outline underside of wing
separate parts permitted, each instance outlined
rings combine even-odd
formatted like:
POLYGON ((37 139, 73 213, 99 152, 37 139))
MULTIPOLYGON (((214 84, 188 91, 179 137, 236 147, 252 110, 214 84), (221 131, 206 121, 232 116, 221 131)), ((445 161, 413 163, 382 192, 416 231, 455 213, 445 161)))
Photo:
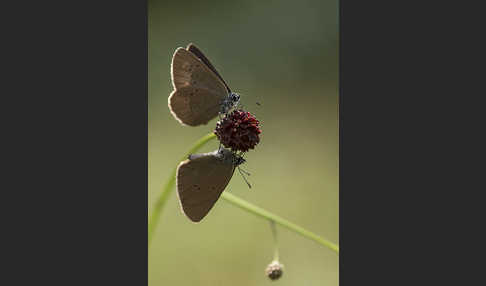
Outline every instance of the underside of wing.
POLYGON ((218 73, 216 69, 202 52, 201 50, 192 43, 190 43, 187 47, 186 49, 191 52, 195 55, 203 62, 207 65, 207 67, 211 69, 218 77, 223 83, 225 86, 229 94, 230 92, 231 94, 231 90, 219 73, 218 73))
POLYGON ((177 192, 183 213, 193 222, 198 222, 204 218, 214 205, 229 182, 234 172, 234 166, 231 161, 220 159, 215 152, 212 153, 200 154, 193 158, 184 161, 178 166, 176 179, 177 183, 177 192))
POLYGON ((187 86, 173 91, 169 98, 169 108, 174 117, 182 124, 192 126, 197 126, 202 124, 206 124, 211 120, 217 116, 220 109, 220 100, 214 96, 210 96, 209 92, 204 89, 199 89, 191 86, 187 86))
POLYGON ((210 120, 217 116, 219 109, 217 108, 222 101, 228 94, 225 84, 219 78, 210 68, 192 53, 182 48, 178 48, 173 56, 171 70, 172 82, 174 90, 169 97, 169 107, 173 115, 183 124, 194 126, 205 124, 210 120), (198 105, 203 105, 197 109, 198 105), (211 107, 213 109, 208 111, 211 107))

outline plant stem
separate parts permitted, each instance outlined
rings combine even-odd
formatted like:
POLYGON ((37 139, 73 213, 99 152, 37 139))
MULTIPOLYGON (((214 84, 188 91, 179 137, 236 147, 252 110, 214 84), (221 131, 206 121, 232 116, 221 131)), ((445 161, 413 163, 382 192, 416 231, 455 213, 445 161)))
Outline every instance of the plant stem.
POLYGON ((274 222, 307 238, 313 240, 318 243, 333 250, 337 253, 339 253, 339 247, 335 244, 293 223, 272 213, 250 203, 232 194, 227 192, 223 192, 221 197, 232 204, 258 216, 262 217, 274 222))
MULTIPOLYGON (((175 183, 176 179, 176 175, 177 167, 175 167, 171 173, 170 177, 163 189, 161 194, 155 204, 151 215, 148 222, 148 240, 149 246, 151 241, 162 211, 168 199, 171 192, 174 188, 175 183)), ((193 154, 208 142, 217 137, 214 133, 210 133, 198 140, 184 156, 180 161, 183 161, 187 159, 189 155, 193 154)))
MULTIPOLYGON (((261 217, 268 219, 273 224, 274 222, 284 227, 318 243, 333 250, 337 253, 339 253, 339 247, 335 244, 289 221, 244 200, 227 192, 223 192, 221 196, 225 200, 242 209, 261 217)), ((177 167, 175 167, 172 172, 169 179, 164 187, 160 196, 156 202, 153 210, 148 222, 148 240, 149 246, 162 211, 167 201, 171 191, 174 189, 176 178, 177 167)), ((194 153, 207 143, 217 137, 212 132, 198 140, 184 156, 181 160, 182 161, 186 160, 188 156, 194 153)))
POLYGON ((273 260, 276 261, 280 260, 279 259, 279 255, 278 244, 277 232, 276 228, 275 221, 271 220, 269 220, 272 232, 272 233, 274 240, 274 256, 273 260))

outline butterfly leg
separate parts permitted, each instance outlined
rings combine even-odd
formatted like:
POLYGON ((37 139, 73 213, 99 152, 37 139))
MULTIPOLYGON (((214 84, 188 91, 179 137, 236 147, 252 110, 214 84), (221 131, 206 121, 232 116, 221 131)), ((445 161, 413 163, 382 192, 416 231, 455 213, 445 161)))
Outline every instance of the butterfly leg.
MULTIPOLYGON (((251 189, 251 185, 246 178, 243 172, 242 173, 242 169, 238 166, 237 168, 240 174, 250 189, 251 189)), ((245 174, 246 172, 248 176, 250 174, 245 171, 245 174)))

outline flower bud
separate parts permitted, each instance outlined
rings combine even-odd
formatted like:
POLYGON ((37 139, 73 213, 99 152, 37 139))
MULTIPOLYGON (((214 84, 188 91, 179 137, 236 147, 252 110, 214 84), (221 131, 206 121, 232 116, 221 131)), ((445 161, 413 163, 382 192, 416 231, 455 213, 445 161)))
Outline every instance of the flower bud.
POLYGON ((276 280, 280 278, 282 276, 283 272, 283 265, 278 262, 279 261, 274 260, 268 265, 265 271, 267 276, 272 280, 276 280))

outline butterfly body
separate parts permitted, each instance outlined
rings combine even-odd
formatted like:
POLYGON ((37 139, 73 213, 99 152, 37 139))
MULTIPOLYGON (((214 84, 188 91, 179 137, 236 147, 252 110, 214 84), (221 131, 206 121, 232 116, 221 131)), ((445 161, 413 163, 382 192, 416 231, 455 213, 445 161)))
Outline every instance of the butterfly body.
POLYGON ((237 106, 240 100, 240 96, 236 93, 231 92, 226 98, 224 98, 220 106, 220 110, 219 114, 222 115, 222 114, 226 114, 233 108, 237 106))

